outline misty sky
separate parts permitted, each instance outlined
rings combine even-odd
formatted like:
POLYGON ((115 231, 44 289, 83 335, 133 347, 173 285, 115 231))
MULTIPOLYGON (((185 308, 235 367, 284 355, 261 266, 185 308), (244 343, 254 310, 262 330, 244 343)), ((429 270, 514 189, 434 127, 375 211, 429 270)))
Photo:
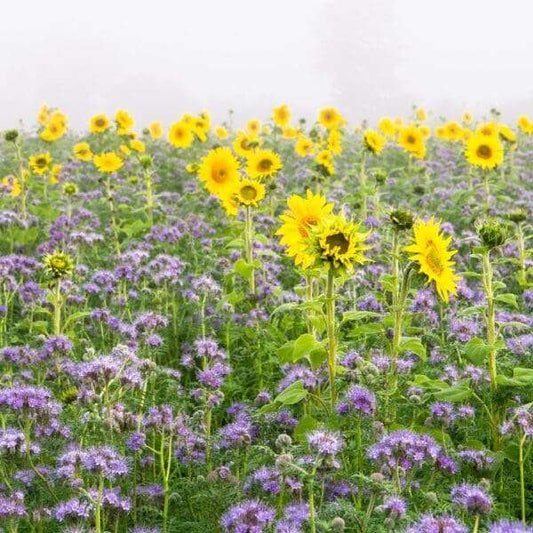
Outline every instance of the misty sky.
POLYGON ((480 113, 496 105, 508 120, 523 112, 533 114, 533 4, 532 0, 311 0, 142 0, 92 0, 83 3, 64 0, 24 0, 3 3, 0 21, 0 129, 14 127, 19 119, 30 125, 41 102, 60 107, 68 114, 74 127, 85 127, 88 117, 101 111, 111 114, 120 106, 132 112, 140 127, 157 118, 168 124, 184 113, 209 109, 217 121, 226 117, 227 109, 234 109, 237 125, 254 116, 266 118, 275 104, 288 103, 296 116, 315 117, 317 108, 334 104, 353 124, 367 118, 373 121, 385 114, 406 115, 413 103, 431 108, 435 121, 441 113, 457 117, 465 109, 480 113))

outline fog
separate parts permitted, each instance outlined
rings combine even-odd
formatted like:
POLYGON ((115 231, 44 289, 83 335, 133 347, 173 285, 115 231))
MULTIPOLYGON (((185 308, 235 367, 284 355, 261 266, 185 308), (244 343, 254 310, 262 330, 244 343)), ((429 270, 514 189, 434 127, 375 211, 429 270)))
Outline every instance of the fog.
POLYGON ((20 119, 30 126, 41 103, 63 108, 75 128, 86 127, 88 117, 98 112, 112 113, 122 107, 133 113, 140 127, 157 118, 167 124, 185 113, 209 109, 217 122, 226 118, 229 109, 234 110, 237 125, 252 117, 267 118, 273 105, 288 103, 296 116, 314 117, 319 106, 334 105, 354 124, 366 118, 373 122, 383 114, 406 115, 413 104, 427 106, 436 121, 440 115, 457 116, 466 109, 479 114, 495 106, 510 120, 522 112, 533 113, 533 3, 529 0, 316 0, 195 0, 185 1, 91 0, 85 3, 62 0, 3 2, 0 21, 0 129, 15 126, 20 119))

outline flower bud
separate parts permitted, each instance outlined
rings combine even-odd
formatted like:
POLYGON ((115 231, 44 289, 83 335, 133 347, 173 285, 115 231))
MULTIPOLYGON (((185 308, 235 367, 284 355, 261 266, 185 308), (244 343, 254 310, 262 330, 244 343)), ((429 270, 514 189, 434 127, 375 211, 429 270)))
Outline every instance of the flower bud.
POLYGON ((277 456, 276 461, 276 467, 280 469, 282 469, 286 468, 290 465, 292 464, 293 458, 291 454, 287 453, 277 456))
POLYGON ((488 220, 481 222, 477 225, 477 233, 483 245, 490 250, 498 247, 504 244, 508 236, 508 232, 506 226, 493 219, 488 219, 488 220))
POLYGON ((68 254, 61 252, 56 251, 52 254, 46 255, 43 260, 43 264, 46 270, 51 273, 54 278, 58 279, 63 277, 72 273, 74 266, 73 262, 71 258, 68 254))
POLYGON ((72 183, 65 183, 63 187, 63 193, 68 196, 72 196, 76 194, 78 191, 76 184, 72 183))
POLYGON ((390 220, 395 228, 398 230, 408 230, 412 228, 414 221, 414 217, 412 213, 406 210, 398 209, 391 212, 389 216, 390 220))
POLYGON ((280 434, 277 438, 275 442, 277 448, 283 450, 291 446, 292 444, 292 439, 289 435, 285 434, 280 434))
POLYGON ((153 163, 152 158, 150 155, 144 155, 139 158, 140 165, 141 163, 142 168, 147 169, 151 168, 153 163))
POLYGON ((7 130, 4 134, 4 138, 6 142, 15 142, 17 139, 19 134, 18 131, 13 129, 14 130, 7 130))
POLYGON ((331 530, 336 533, 341 533, 345 531, 345 521, 340 517, 336 517, 332 520, 331 525, 331 530))
POLYGON ((507 215, 507 217, 510 221, 514 223, 519 224, 523 222, 527 219, 527 214, 524 210, 520 209, 516 209, 518 210, 513 211, 507 215))

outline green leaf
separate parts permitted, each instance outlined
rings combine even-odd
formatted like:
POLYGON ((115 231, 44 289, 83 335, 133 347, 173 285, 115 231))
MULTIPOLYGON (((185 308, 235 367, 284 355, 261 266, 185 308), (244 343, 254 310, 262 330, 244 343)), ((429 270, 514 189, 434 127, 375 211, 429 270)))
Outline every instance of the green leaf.
POLYGON ((242 277, 247 280, 251 279, 253 272, 255 268, 254 264, 247 263, 244 259, 240 258, 235 262, 234 266, 234 270, 242 277))
POLYGON ((347 322, 354 321, 358 321, 363 319, 370 318, 378 317, 381 315, 378 313, 367 311, 359 311, 349 311, 344 313, 341 321, 341 325, 347 322))
POLYGON ((518 305, 516 295, 511 293, 506 293, 498 295, 494 298, 496 302, 502 303, 511 307, 518 309, 518 305))
POLYGON ((307 397, 308 391, 304 388, 302 380, 297 380, 282 391, 274 400, 274 402, 278 402, 284 405, 294 405, 302 400, 307 397))
POLYGON ((309 357, 312 369, 315 370, 319 368, 324 362, 327 358, 328 352, 321 346, 310 352, 309 357))
POLYGON ((289 341, 279 348, 277 352, 279 364, 281 365, 294 362, 293 357, 294 341, 289 341))
POLYGON ((413 337, 405 337, 401 339, 399 349, 400 353, 412 352, 419 356, 422 361, 426 361, 426 348, 422 343, 420 339, 413 337))
POLYGON ((68 317, 65 322, 63 328, 65 331, 69 324, 70 324, 77 321, 78 320, 85 317, 90 316, 91 313, 88 311, 81 311, 73 314, 69 316, 68 317))
POLYGON ((294 430, 294 435, 296 439, 300 442, 304 442, 307 434, 308 433, 313 430, 318 426, 318 421, 311 416, 307 414, 301 418, 294 430))
POLYGON ((513 371, 513 377, 508 377, 502 374, 497 376, 497 384, 504 386, 517 387, 521 387, 528 386, 533 384, 533 369, 527 368, 516 367, 513 371))
POLYGON ((486 358, 490 350, 489 346, 481 339, 477 337, 473 337, 465 346, 465 351, 464 355, 467 359, 473 363, 478 366, 482 364, 486 358))
POLYGON ((449 384, 445 382, 438 380, 432 379, 424 375, 415 375, 411 383, 416 386, 429 390, 440 391, 449 388, 449 384))
POLYGON ((302 335, 294 342, 293 355, 293 360, 296 361, 301 358, 308 355, 313 349, 320 345, 313 335, 307 333, 302 335))
POLYGON ((457 384, 441 391, 435 392, 434 395, 435 398, 452 402, 459 402, 463 401, 468 398, 472 395, 472 390, 467 382, 461 382, 457 384))

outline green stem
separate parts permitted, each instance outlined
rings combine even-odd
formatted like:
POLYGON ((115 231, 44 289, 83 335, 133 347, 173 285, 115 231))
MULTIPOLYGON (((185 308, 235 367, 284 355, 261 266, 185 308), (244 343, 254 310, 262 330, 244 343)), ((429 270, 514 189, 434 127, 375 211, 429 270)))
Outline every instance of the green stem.
POLYGON ((493 272, 490 260, 490 251, 486 250, 483 254, 483 284, 487 303, 486 316, 487 344, 489 349, 488 358, 491 386, 493 390, 497 390, 497 377, 496 354, 495 344, 496 340, 495 315, 495 310, 493 284, 493 272))
POLYGON ((521 516, 522 523, 526 526, 526 508, 525 487, 524 464, 524 460, 523 447, 526 439, 526 435, 525 433, 519 441, 518 445, 519 457, 518 461, 519 463, 520 485, 521 516))
POLYGON ((102 476, 100 476, 99 483, 98 494, 96 503, 95 514, 95 519, 96 533, 102 533, 101 514, 101 504, 104 486, 104 480, 102 476))
POLYGON ((525 244, 523 231, 522 224, 518 222, 517 227, 518 246, 519 254, 519 264, 518 281, 521 286, 526 286, 526 279, 525 256, 526 258, 525 249, 525 244))
POLYGON ((335 298, 334 277, 335 275, 333 267, 329 266, 326 291, 326 319, 328 342, 328 359, 329 381, 331 401, 331 405, 333 410, 336 400, 336 390, 335 386, 336 370, 336 353, 337 343, 335 327, 335 298))
POLYGON ((112 226, 115 250, 118 257, 122 256, 121 255, 121 251, 118 233, 118 227, 116 222, 114 200, 111 185, 111 180, 109 176, 108 176, 105 182, 106 188, 106 193, 109 205, 110 215, 112 226))
POLYGON ((54 328, 53 328, 55 337, 61 335, 61 311, 62 305, 61 286, 61 282, 60 278, 58 278, 55 285, 54 290, 54 328))
MULTIPOLYGON (((251 266, 253 265, 253 237, 254 233, 253 222, 253 214, 251 206, 246 206, 245 225, 245 258, 247 263, 251 266)), ((252 269, 249 281, 250 285, 250 290, 251 294, 255 294, 255 270, 253 267, 252 269)))
POLYGON ((475 518, 475 524, 474 522, 473 532, 471 533, 477 533, 479 528, 480 517, 478 513, 475 518))

